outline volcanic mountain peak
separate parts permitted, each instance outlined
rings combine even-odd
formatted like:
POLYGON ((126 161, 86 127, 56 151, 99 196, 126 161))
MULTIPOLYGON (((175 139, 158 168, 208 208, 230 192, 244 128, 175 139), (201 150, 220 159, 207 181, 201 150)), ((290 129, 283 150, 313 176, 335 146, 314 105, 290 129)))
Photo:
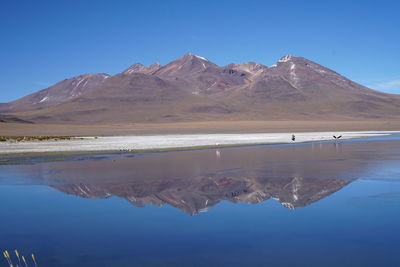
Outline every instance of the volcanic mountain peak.
POLYGON ((268 68, 267 66, 253 62, 245 62, 247 63, 237 64, 233 64, 227 65, 233 69, 251 74, 253 75, 258 73, 268 68))
POLYGON ((208 62, 214 65, 216 65, 212 63, 207 59, 203 57, 199 56, 196 55, 191 53, 187 53, 180 58, 170 63, 177 62, 184 64, 190 62, 195 62, 206 63, 208 62))
POLYGON ((129 74, 135 72, 139 72, 144 68, 146 67, 143 64, 139 63, 135 63, 133 64, 124 71, 121 73, 125 74, 129 74))
POLYGON ((308 71, 310 70, 323 74, 327 73, 334 74, 340 76, 340 74, 339 74, 334 71, 330 69, 320 65, 312 61, 302 57, 299 57, 291 55, 286 55, 281 58, 274 64, 270 67, 277 67, 279 66, 287 70, 292 70, 298 67, 308 71))
POLYGON ((171 62, 165 66, 164 66, 154 73, 156 75, 162 77, 166 77, 181 78, 194 73, 203 72, 209 68, 218 68, 218 66, 203 57, 197 56, 191 53, 189 53, 174 61, 171 62))
POLYGON ((106 79, 111 76, 107 74, 86 74, 78 76, 68 79, 64 80, 51 87, 48 88, 42 91, 44 97, 36 103, 65 101, 67 99, 73 98, 79 96, 87 89, 94 86, 98 85, 106 79), (60 89, 55 87, 61 87, 61 91, 60 89))
POLYGON ((128 75, 134 73, 152 74, 158 70, 162 67, 162 65, 158 63, 155 63, 149 66, 146 66, 140 63, 136 63, 132 65, 123 72, 121 73, 128 75))
POLYGON ((175 60, 183 65, 201 66, 203 70, 210 66, 217 67, 217 65, 211 62, 207 59, 203 57, 199 56, 196 55, 191 53, 187 53, 182 57, 177 60, 175 60))
POLYGON ((191 53, 187 53, 187 54, 183 56, 186 57, 193 59, 191 58, 195 58, 205 61, 210 61, 204 57, 196 55, 191 53))
POLYGON ((154 74, 158 71, 157 75, 169 74, 172 70, 179 70, 185 67, 184 65, 199 65, 199 61, 201 66, 204 70, 208 66, 207 62, 210 62, 206 58, 192 54, 193 53, 188 53, 180 58, 167 64, 163 70, 159 71, 163 66, 159 63, 155 63, 149 66, 146 66, 140 63, 136 63, 132 65, 121 73, 128 75, 134 73, 141 73, 150 75, 154 74))
POLYGON ((291 55, 286 55, 282 57, 278 62, 286 62, 292 59, 294 57, 291 55))
POLYGON ((292 55, 286 55, 282 57, 278 60, 278 61, 269 67, 270 68, 274 68, 283 63, 288 63, 286 62, 293 63, 293 64, 297 61, 305 60, 305 59, 301 57, 297 57, 292 55))

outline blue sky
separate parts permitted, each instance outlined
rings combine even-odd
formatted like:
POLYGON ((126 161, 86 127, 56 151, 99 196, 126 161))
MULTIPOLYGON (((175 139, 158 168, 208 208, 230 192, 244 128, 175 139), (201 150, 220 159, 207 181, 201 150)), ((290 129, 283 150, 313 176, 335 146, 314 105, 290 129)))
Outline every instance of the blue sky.
POLYGON ((146 64, 157 62, 165 64, 189 52, 205 57, 219 65, 252 61, 272 66, 282 55, 291 54, 307 58, 335 70, 353 80, 376 89, 400 94, 400 1, 277 1, 237 1, 233 0, 209 1, 170 0, 148 1, 84 1, 51 1, 22 1, 3 1, 0 11, 0 74, 0 102, 7 102, 44 88, 66 78, 86 73, 103 73, 116 74, 135 62, 146 64))

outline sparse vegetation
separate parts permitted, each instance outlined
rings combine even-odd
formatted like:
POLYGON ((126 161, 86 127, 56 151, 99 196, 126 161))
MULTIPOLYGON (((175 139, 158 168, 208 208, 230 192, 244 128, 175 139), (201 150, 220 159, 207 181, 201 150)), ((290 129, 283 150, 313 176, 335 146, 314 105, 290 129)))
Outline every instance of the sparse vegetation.
POLYGON ((38 141, 57 140, 69 140, 73 138, 72 136, 0 136, 0 142, 13 141, 19 142, 30 141, 38 141))
POLYGON ((15 256, 13 261, 13 256, 12 252, 10 256, 10 254, 6 249, 4 252, 3 250, 3 255, 7 262, 9 266, 10 267, 19 266, 23 267, 21 266, 29 267, 29 261, 31 257, 32 261, 30 262, 32 262, 31 266, 35 266, 36 267, 38 266, 36 260, 35 255, 32 253, 30 258, 29 257, 25 258, 25 256, 21 255, 20 257, 20 254, 18 250, 14 250, 15 256), (14 261, 17 264, 15 265, 14 266, 14 261))

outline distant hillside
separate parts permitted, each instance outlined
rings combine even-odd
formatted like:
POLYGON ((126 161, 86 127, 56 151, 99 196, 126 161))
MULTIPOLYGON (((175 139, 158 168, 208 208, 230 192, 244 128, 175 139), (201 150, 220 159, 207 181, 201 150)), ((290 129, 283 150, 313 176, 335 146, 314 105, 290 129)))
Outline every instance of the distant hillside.
POLYGON ((17 117, 9 115, 4 115, 0 114, 0 123, 33 123, 33 122, 21 119, 17 117))

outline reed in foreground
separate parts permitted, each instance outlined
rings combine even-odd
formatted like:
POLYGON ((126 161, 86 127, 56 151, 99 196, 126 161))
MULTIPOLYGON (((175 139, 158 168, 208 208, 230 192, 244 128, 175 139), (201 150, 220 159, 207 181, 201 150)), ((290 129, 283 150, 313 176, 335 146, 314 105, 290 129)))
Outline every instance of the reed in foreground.
POLYGON ((13 254, 10 254, 7 250, 3 251, 3 255, 6 260, 9 267, 26 267, 33 266, 38 267, 38 264, 37 264, 35 255, 32 252, 31 256, 26 258, 24 255, 20 255, 19 251, 18 250, 14 250, 14 252, 15 256, 13 260, 13 254), (30 257, 32 260, 30 261, 32 262, 29 262, 30 257))

